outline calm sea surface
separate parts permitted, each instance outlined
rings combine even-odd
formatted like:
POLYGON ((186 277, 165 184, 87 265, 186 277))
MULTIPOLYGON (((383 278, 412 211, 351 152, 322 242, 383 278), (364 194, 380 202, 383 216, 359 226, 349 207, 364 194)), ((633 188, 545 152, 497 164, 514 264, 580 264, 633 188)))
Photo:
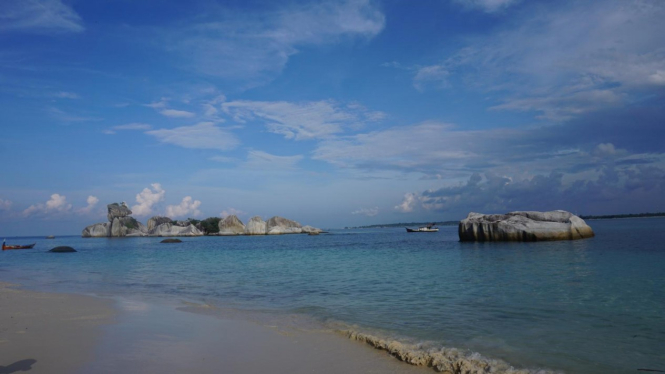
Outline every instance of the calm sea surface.
POLYGON ((439 233, 407 234, 404 229, 342 230, 319 236, 294 235, 255 237, 213 237, 183 238, 183 244, 159 244, 160 238, 83 239, 78 237, 8 239, 9 243, 37 242, 35 249, 0 252, 0 279, 40 290, 177 298, 215 303, 221 306, 280 314, 304 314, 322 322, 336 321, 356 326, 360 331, 379 331, 396 338, 461 348, 504 360, 517 367, 544 368, 570 373, 630 373, 642 368, 665 370, 665 218, 588 221, 598 235, 593 239, 565 242, 525 243, 459 243, 456 227, 443 227, 439 233), (52 254, 44 251, 58 245, 73 245, 80 253, 52 254))

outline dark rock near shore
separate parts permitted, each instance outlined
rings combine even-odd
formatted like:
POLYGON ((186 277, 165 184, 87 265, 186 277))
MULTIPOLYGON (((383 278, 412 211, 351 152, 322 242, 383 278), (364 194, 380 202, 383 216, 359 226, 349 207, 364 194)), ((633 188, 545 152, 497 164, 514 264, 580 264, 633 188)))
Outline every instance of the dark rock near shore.
POLYGON ((160 242, 161 243, 181 243, 183 242, 179 239, 175 239, 171 238, 169 239, 165 239, 160 242))
POLYGON ((581 218, 567 211, 558 210, 546 212, 521 211, 504 214, 491 214, 469 213, 466 219, 460 221, 458 230, 460 241, 543 241, 584 239, 595 235, 592 229, 581 218))
POLYGON ((49 250, 49 252, 58 253, 68 253, 77 252, 74 248, 67 246, 59 246, 49 250))

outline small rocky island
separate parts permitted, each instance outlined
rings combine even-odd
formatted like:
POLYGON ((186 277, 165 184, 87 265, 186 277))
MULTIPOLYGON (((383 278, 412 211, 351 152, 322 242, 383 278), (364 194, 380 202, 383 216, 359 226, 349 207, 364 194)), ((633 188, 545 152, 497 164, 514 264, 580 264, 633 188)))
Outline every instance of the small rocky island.
POLYGON ((546 212, 526 211, 520 211, 503 214, 491 214, 471 213, 459 223, 459 241, 538 241, 571 240, 589 238, 595 235, 593 231, 583 219, 569 212, 560 210, 546 212))
POLYGON ((146 236, 165 237, 198 236, 209 235, 214 236, 251 235, 270 235, 319 233, 323 230, 309 226, 301 226, 298 222, 276 216, 264 221, 260 216, 252 217, 245 226, 235 214, 222 219, 213 217, 202 221, 189 219, 182 221, 176 221, 166 217, 156 216, 149 219, 146 226, 131 216, 132 212, 124 202, 119 204, 115 203, 107 205, 108 212, 107 216, 108 222, 94 224, 87 227, 82 231, 82 237, 139 237, 146 236))

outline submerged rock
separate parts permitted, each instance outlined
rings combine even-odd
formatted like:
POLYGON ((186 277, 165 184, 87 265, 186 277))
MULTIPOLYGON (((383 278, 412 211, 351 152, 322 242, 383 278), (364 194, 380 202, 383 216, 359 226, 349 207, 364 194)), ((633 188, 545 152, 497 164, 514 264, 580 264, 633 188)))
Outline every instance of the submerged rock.
POLYGON ((579 217, 567 211, 558 210, 547 212, 525 211, 512 212, 505 214, 491 214, 469 213, 466 219, 460 221, 458 230, 460 241, 536 241, 569 240, 588 238, 595 235, 592 229, 579 217))
POLYGON ((132 214, 132 212, 124 202, 120 204, 116 203, 108 204, 107 207, 108 212, 107 215, 109 222, 113 222, 114 218, 126 217, 132 214))
POLYGON ((266 234, 270 235, 291 234, 298 234, 303 232, 302 227, 298 222, 281 217, 275 216, 266 221, 266 234))
POLYGON ((66 253, 77 252, 74 248, 67 246, 59 246, 49 250, 49 252, 58 253, 66 253))
POLYGON ((219 225, 219 231, 218 235, 223 236, 241 235, 245 233, 245 226, 239 218, 235 215, 230 215, 225 218, 219 222, 218 227, 219 225))
POLYGON ((172 239, 165 239, 160 242, 161 243, 181 243, 183 242, 179 239, 175 239, 171 238, 172 239))
POLYGON ((251 218, 245 227, 244 235, 265 235, 267 226, 265 221, 263 221, 261 217, 257 216, 251 218))

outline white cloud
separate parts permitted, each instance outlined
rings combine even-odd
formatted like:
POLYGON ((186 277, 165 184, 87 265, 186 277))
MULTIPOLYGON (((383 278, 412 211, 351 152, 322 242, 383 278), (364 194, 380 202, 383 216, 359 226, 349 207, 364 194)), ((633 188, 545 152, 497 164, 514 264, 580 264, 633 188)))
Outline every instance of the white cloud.
POLYGON ((183 63, 203 73, 233 80, 242 80, 251 85, 260 84, 273 78, 282 70, 291 56, 297 53, 299 47, 335 43, 356 37, 370 38, 376 35, 383 29, 385 21, 383 13, 369 0, 347 0, 334 2, 311 2, 299 5, 286 5, 278 10, 263 12, 255 11, 243 13, 226 10, 222 13, 212 10, 208 14, 208 19, 194 25, 169 33, 166 42, 172 51, 179 53, 183 59, 183 63))
POLYGON ((175 118, 191 118, 195 116, 195 114, 191 112, 187 111, 171 109, 165 109, 158 112, 161 114, 168 117, 175 118))
POLYGON ((78 213, 83 214, 87 214, 91 212, 100 200, 96 197, 91 195, 87 197, 87 206, 78 210, 78 213))
POLYGON ((127 124, 115 126, 103 131, 103 133, 108 134, 114 134, 118 131, 129 130, 148 130, 152 129, 152 126, 148 124, 142 123, 131 123, 127 124))
POLYGON ((27 217, 35 214, 48 215, 56 213, 65 213, 71 211, 72 205, 66 202, 66 196, 55 193, 51 195, 50 199, 44 204, 36 204, 32 205, 23 211, 23 215, 27 217))
POLYGON ((379 212, 379 208, 378 207, 375 207, 371 208, 361 208, 351 213, 353 215, 364 215, 370 217, 376 216, 379 212))
POLYGON ((220 215, 223 218, 225 218, 231 215, 242 216, 247 215, 247 213, 241 210, 229 207, 221 212, 220 215))
POLYGON ((171 205, 167 206, 166 211, 166 216, 171 218, 180 217, 195 217, 201 215, 201 211, 197 209, 201 206, 201 201, 197 200, 193 200, 191 196, 185 196, 179 205, 171 205))
POLYGON ((82 116, 68 113, 55 107, 52 107, 47 109, 47 110, 51 116, 61 121, 66 122, 82 122, 101 121, 101 118, 92 117, 88 116, 82 116))
POLYGON ((85 30, 80 17, 70 6, 66 5, 60 0, 3 0, 0 4, 0 32, 5 31, 10 31, 40 33, 67 32, 81 32, 85 30))
POLYGON ((496 12, 504 9, 521 1, 522 0, 453 0, 467 7, 472 8, 480 9, 488 13, 496 12))
POLYGON ((209 160, 221 163, 235 163, 239 162, 239 160, 235 158, 223 156, 218 156, 220 155, 216 156, 213 156, 209 158, 209 160))
POLYGON ((146 216, 152 213, 152 207, 156 204, 164 199, 165 192, 159 183, 151 184, 152 189, 148 188, 145 188, 138 194, 136 196, 137 205, 132 206, 131 210, 135 216, 146 216))
POLYGON ((211 122, 202 122, 196 125, 179 127, 172 129, 163 129, 147 131, 146 134, 156 137, 160 141, 164 143, 172 144, 186 148, 201 149, 211 149, 228 150, 236 148, 239 142, 233 134, 226 130, 216 126, 211 122))
POLYGON ((13 202, 9 200, 6 200, 0 199, 0 211, 9 211, 11 208, 13 204, 13 202))
POLYGON ((247 169, 279 170, 287 170, 296 168, 297 163, 303 159, 303 155, 283 156, 279 156, 267 153, 267 152, 253 150, 248 152, 247 161, 242 166, 247 169))
POLYGON ((444 66, 440 65, 433 65, 419 68, 416 70, 416 74, 414 78, 414 85, 417 89, 422 91, 428 86, 434 86, 437 88, 444 88, 449 86, 447 79, 450 73, 444 66))
POLYGON ((340 132, 349 127, 357 128, 366 122, 378 121, 384 117, 384 113, 370 111, 359 105, 350 104, 345 107, 341 106, 333 101, 323 101, 296 103, 280 101, 271 102, 255 101, 231 101, 222 104, 222 109, 237 121, 242 122, 254 120, 265 121, 268 131, 282 135, 288 139, 300 140, 321 139, 328 138, 340 132))
MULTIPOLYGON (((441 63, 422 68, 414 77, 414 85, 421 88, 447 81, 448 87, 457 86, 470 87, 495 94, 503 103, 493 107, 499 109, 540 112, 543 119, 566 120, 588 112, 606 108, 614 108, 644 96, 645 90, 659 90, 665 82, 665 39, 659 36, 665 34, 665 3, 657 0, 625 1, 610 0, 602 2, 580 1, 567 4, 553 3, 546 6, 529 4, 530 11, 516 16, 510 27, 483 38, 471 39, 469 45, 441 63), (429 72, 448 72, 448 74, 426 74, 429 72)), ((471 3, 490 3, 482 1, 471 1, 471 3)))
POLYGON ((404 196, 402 203, 394 207, 397 210, 404 213, 413 212, 413 211, 416 206, 418 202, 418 200, 416 194, 412 193, 406 193, 404 196))

